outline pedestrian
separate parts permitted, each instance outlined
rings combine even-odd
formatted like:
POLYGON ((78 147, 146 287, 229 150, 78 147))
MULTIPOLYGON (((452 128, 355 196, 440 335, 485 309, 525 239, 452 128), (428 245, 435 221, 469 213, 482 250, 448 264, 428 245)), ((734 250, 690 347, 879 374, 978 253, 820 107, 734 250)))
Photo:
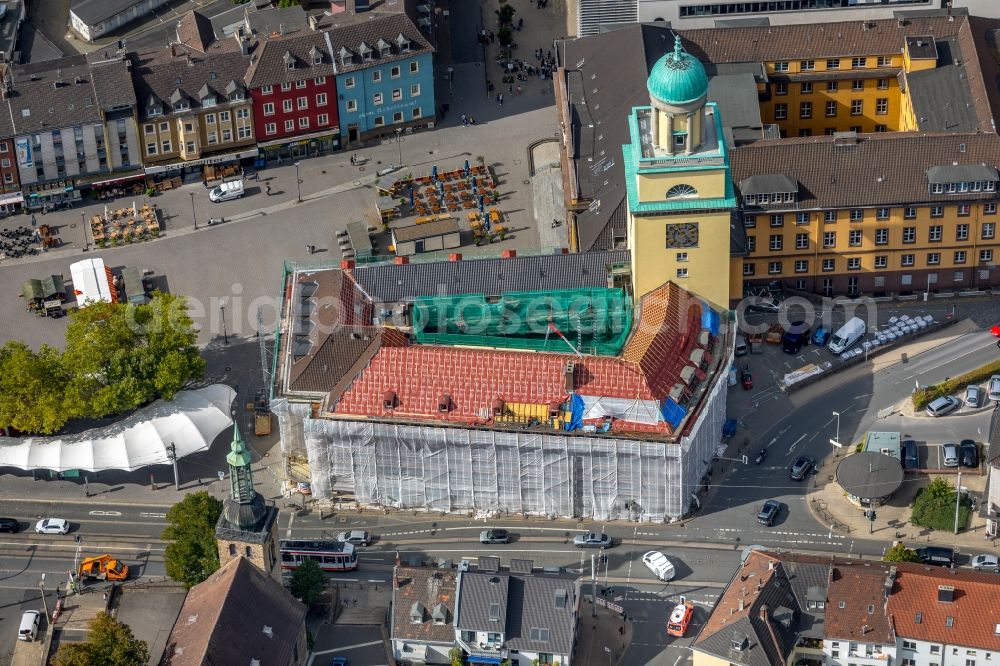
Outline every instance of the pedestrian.
POLYGON ((474 117, 470 115, 469 120, 470 124, 474 126, 475 124, 476 126, 476 121, 474 117))
POLYGON ((489 41, 491 44, 494 43, 495 39, 495 36, 492 30, 489 33, 489 41))
POLYGON ((523 18, 520 18, 518 24, 518 31, 520 31, 523 27, 523 22, 524 24, 523 18))
POLYGON ((265 187, 266 193, 267 196, 271 196, 272 192, 271 191, 271 186, 270 182, 268 182, 265 187))
POLYGON ((468 125, 468 119, 467 115, 465 113, 461 114, 461 119, 463 126, 463 127, 468 125))
POLYGON ((521 95, 522 91, 522 89, 520 85, 519 84, 516 88, 516 93, 517 95, 521 95))
POLYGON ((513 83, 510 83, 509 86, 509 94, 513 94, 514 90, 513 83))
POLYGON ((33 227, 37 225, 37 223, 36 218, 34 213, 32 213, 31 218, 31 222, 33 227))
POLYGON ((312 246, 308 244, 306 246, 307 252, 308 254, 312 254, 312 246))
POLYGON ((499 104, 502 108, 504 99, 503 97, 503 93, 501 91, 499 94, 499 104))

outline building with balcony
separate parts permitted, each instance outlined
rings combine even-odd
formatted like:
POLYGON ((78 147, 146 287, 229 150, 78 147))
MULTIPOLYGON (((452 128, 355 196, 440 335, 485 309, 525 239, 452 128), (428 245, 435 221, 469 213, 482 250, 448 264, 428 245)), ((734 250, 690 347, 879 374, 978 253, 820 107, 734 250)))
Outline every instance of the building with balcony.
MULTIPOLYGON (((688 110, 650 89, 659 122, 673 114, 672 141, 682 142, 671 156, 651 113, 636 104, 631 119, 613 119, 614 107, 600 101, 630 94, 619 81, 645 76, 650 87, 662 69, 652 56, 670 51, 667 28, 636 26, 564 43, 561 60, 568 64, 557 75, 557 100, 562 126, 564 182, 571 227, 578 249, 600 249, 625 244, 646 249, 646 264, 684 277, 686 287, 702 295, 718 293, 721 274, 692 264, 704 246, 718 257, 723 237, 699 233, 696 245, 684 248, 658 238, 678 223, 723 232, 722 213, 729 209, 729 300, 738 301, 746 288, 779 281, 791 288, 826 295, 874 295, 978 289, 1000 284, 995 258, 1000 246, 996 236, 998 141, 994 119, 1000 96, 992 82, 998 73, 986 40, 993 23, 953 11, 900 13, 895 20, 761 27, 746 25, 679 32, 684 55, 670 73, 683 91, 697 79, 702 122, 691 151, 684 136, 688 110), (641 40, 643 56, 628 76, 603 76, 586 43, 609 45, 626 30, 641 40), (707 199, 695 182, 725 162, 730 182, 707 199), (609 142, 625 128, 632 134, 620 161, 609 142), (659 150, 669 157, 669 164, 652 164, 659 150), (715 145, 716 166, 701 153, 715 145), (672 183, 658 192, 648 185, 667 179, 672 183), (665 165, 655 182, 647 177, 665 165), (707 85, 691 72, 705 72, 707 85)), ((634 273, 638 285, 645 280, 642 269, 634 273)))
POLYGON ((695 666, 788 666, 799 665, 824 666, 978 666, 992 662, 1000 649, 1000 612, 993 601, 1000 590, 1000 580, 995 574, 909 563, 895 563, 810 555, 751 547, 692 645, 695 666))
POLYGON ((475 570, 459 571, 455 599, 454 640, 470 664, 497 664, 506 659, 513 666, 530 666, 534 664, 557 664, 569 666, 575 662, 573 657, 581 599, 580 577, 575 575, 532 571, 531 560, 513 560, 510 570, 500 570, 498 558, 480 558, 480 566, 475 570), (494 560, 496 565, 486 564, 483 560, 494 560))
POLYGON ((134 120, 135 96, 130 75, 130 65, 123 53, 105 49, 90 53, 26 65, 13 65, 6 69, 2 84, 2 103, 13 124, 13 153, 8 153, 9 158, 16 156, 18 176, 27 206, 31 208, 79 199, 81 190, 98 180, 133 176, 141 172, 141 158, 134 120))
POLYGON ((614 251, 465 260, 455 253, 449 261, 410 264, 404 256, 389 264, 343 265, 338 269, 290 268, 287 277, 273 408, 281 425, 283 453, 309 459, 312 495, 323 500, 348 491, 363 505, 455 512, 477 511, 658 521, 677 519, 697 503, 725 418, 726 380, 733 341, 732 325, 708 301, 669 281, 633 302, 629 252, 614 251))
POLYGON ((252 102, 243 78, 251 62, 247 46, 239 36, 217 42, 209 31, 197 29, 204 20, 197 12, 190 12, 178 26, 178 42, 166 48, 131 53, 135 86, 138 101, 143 158, 146 174, 202 174, 202 179, 209 179, 217 165, 237 164, 244 159, 252 160, 257 154, 252 102))

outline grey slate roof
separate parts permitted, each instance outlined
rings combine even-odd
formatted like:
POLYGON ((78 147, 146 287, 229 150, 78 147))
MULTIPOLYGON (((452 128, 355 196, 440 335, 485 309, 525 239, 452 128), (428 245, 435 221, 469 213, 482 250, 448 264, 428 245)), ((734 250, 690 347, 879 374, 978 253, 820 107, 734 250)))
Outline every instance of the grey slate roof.
POLYGON ((423 239, 454 233, 459 233, 460 229, 457 219, 449 218, 417 225, 410 225, 399 227, 392 229, 392 234, 394 239, 401 242, 423 239))
POLYGON ((802 614, 799 625, 802 635, 811 638, 822 638, 824 634, 824 609, 818 608, 809 608, 809 601, 825 603, 829 566, 821 564, 789 561, 781 563, 785 570, 791 590, 795 597, 802 614))
POLYGON ((323 76, 333 76, 337 72, 324 32, 300 31, 265 40, 246 73, 244 80, 252 90, 265 85, 275 85, 323 76), (309 58, 309 51, 314 48, 318 49, 322 55, 322 64, 315 65, 309 58), (285 59, 285 54, 290 54, 294 60, 294 69, 288 69, 285 59))
POLYGON ((135 92, 128 62, 122 58, 107 54, 103 51, 93 51, 88 56, 93 75, 93 85, 98 105, 105 110, 116 108, 135 106, 136 101, 135 92))
POLYGON ((577 214, 577 233, 580 250, 607 249, 611 244, 598 242, 608 238, 606 228, 625 197, 622 145, 629 141, 627 116, 632 106, 650 103, 645 82, 653 65, 673 45, 673 32, 665 25, 631 24, 617 29, 559 43, 560 61, 566 66, 566 83, 575 154, 569 156, 575 163, 575 174, 580 199, 599 201, 599 205, 577 214))
MULTIPOLYGON (((759 137, 763 123, 761 118, 756 83, 752 71, 736 73, 720 73, 709 77, 708 101, 718 103, 722 123, 725 128, 750 128, 758 131, 755 136, 759 137)), ((754 69, 759 69, 759 65, 754 65, 754 69)))
POLYGON ((354 279, 372 299, 389 303, 414 300, 418 296, 447 295, 480 292, 493 296, 512 291, 549 290, 608 286, 607 275, 609 265, 630 262, 630 253, 625 250, 572 254, 559 254, 486 259, 465 259, 454 262, 447 261, 424 263, 367 265, 355 267, 352 272, 354 279))
POLYGON ((15 65, 10 68, 12 80, 12 92, 7 101, 16 133, 47 131, 57 128, 71 127, 85 123, 96 123, 102 121, 91 79, 91 71, 85 55, 76 55, 27 65, 15 65), (62 82, 58 88, 54 87, 55 82, 62 82))
POLYGON ((139 5, 143 0, 74 0, 69 10, 88 26, 94 26, 126 10, 133 5, 139 5))
POLYGON ((983 164, 956 164, 932 166, 927 171, 927 179, 930 184, 944 184, 962 182, 987 181, 997 181, 1000 177, 996 167, 983 164))
POLYGON ((338 56, 337 62, 338 72, 342 74, 361 69, 379 63, 386 63, 411 57, 418 54, 432 52, 433 48, 417 27, 405 13, 372 13, 367 19, 354 21, 340 25, 333 23, 329 30, 335 53, 339 53, 342 47, 354 53, 354 58, 345 65, 338 56), (359 55, 360 46, 363 42, 374 49, 373 62, 363 62, 359 55), (376 45, 381 39, 391 46, 391 52, 385 56, 380 56, 376 45), (409 42, 409 51, 402 53, 396 41, 400 34, 409 42))
POLYGON ((297 5, 290 7, 272 7, 246 13, 246 22, 253 34, 265 37, 273 33, 282 32, 289 32, 296 29, 305 29, 308 24, 308 16, 301 6, 297 5))
POLYGON ((973 101, 965 66, 955 64, 956 59, 961 61, 962 57, 956 37, 937 41, 938 62, 934 69, 911 72, 905 76, 919 131, 938 131, 961 132, 975 131, 980 122, 973 101))
POLYGON ((798 189, 798 183, 793 179, 781 174, 755 174, 745 179, 739 183, 741 193, 745 195, 752 194, 763 194, 796 192, 798 189))
POLYGON ((175 58, 169 48, 129 53, 133 61, 132 73, 139 105, 139 117, 145 119, 148 98, 152 93, 164 106, 162 115, 169 115, 172 110, 170 103, 171 98, 188 98, 193 109, 198 109, 200 102, 199 92, 206 84, 217 96, 217 105, 223 108, 228 103, 227 86, 234 80, 242 86, 243 77, 249 64, 249 58, 237 50, 225 51, 210 50, 207 54, 179 52, 175 58))
POLYGON ((460 574, 455 628, 485 631, 503 631, 509 649, 567 655, 572 653, 575 636, 575 613, 578 601, 575 576, 563 574, 515 574, 504 571, 493 573, 473 571, 460 574), (501 622, 490 622, 489 602, 498 602, 501 606, 501 622), (556 606, 556 590, 566 591, 566 603, 561 609, 556 606), (548 641, 540 641, 537 634, 533 636, 532 629, 548 629, 548 641))

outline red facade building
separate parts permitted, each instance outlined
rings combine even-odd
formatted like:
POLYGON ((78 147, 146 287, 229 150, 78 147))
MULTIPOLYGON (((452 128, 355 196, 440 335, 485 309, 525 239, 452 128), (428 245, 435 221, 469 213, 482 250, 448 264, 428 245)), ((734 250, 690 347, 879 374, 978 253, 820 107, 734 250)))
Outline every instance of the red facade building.
POLYGON ((246 75, 246 82, 252 94, 255 130, 259 147, 268 158, 310 156, 339 148, 340 134, 333 50, 327 33, 303 29, 283 35, 271 37, 262 42, 257 56, 246 75))

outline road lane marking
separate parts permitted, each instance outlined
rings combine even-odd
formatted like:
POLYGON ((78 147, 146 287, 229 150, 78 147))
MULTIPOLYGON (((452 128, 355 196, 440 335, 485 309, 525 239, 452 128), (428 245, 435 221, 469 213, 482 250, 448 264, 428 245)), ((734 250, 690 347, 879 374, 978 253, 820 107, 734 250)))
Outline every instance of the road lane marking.
MULTIPOLYGON (((166 519, 166 513, 158 513, 140 512, 139 516, 145 518, 166 519)), ((117 515, 122 515, 117 512, 112 512, 117 515)), ((94 512, 90 512, 93 514, 94 512)))
POLYGON ((802 441, 802 440, 808 435, 804 433, 797 439, 793 442, 789 448, 788 452, 789 456, 794 450, 798 443, 802 441))

